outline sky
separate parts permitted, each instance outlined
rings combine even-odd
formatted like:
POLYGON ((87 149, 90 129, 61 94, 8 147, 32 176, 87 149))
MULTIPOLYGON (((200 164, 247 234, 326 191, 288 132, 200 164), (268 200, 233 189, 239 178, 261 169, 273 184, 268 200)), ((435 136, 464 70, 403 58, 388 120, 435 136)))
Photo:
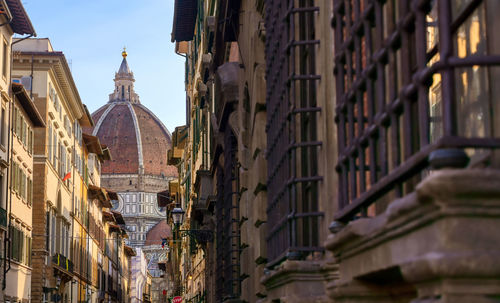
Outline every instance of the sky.
POLYGON ((174 4, 172 0, 22 0, 24 5, 39 38, 49 38, 55 51, 63 51, 70 65, 75 82, 82 100, 92 113, 107 102, 114 87, 113 78, 122 60, 121 53, 125 45, 128 53, 127 61, 135 77, 135 91, 139 95, 141 103, 154 112, 171 132, 178 126, 185 125, 184 58, 174 53, 174 44, 170 42, 174 4))

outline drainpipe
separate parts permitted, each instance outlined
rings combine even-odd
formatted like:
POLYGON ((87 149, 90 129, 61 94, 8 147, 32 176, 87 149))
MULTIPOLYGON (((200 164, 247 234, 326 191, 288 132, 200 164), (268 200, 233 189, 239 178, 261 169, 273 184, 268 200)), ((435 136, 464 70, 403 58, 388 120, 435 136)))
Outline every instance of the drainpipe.
MULTIPOLYGON (((11 144, 13 139, 11 122, 12 120, 14 103, 13 98, 14 96, 11 83, 12 81, 13 53, 12 49, 14 45, 20 42, 30 38, 37 35, 33 33, 19 40, 12 42, 10 46, 10 64, 8 82, 10 99, 9 104, 9 118, 8 124, 10 127, 8 128, 9 132, 8 140, 7 145, 7 154, 8 156, 7 163, 10 163, 12 158, 12 153, 11 144)), ((10 190, 7 185, 6 196, 6 206, 8 206, 8 212, 7 217, 8 221, 7 228, 6 237, 4 237, 4 258, 3 263, 4 269, 3 273, 2 290, 5 290, 6 286, 6 276, 11 267, 10 260, 10 247, 11 243, 10 238, 10 229, 9 229, 11 222, 10 216, 11 212, 12 200, 12 194, 10 190)), ((3 0, 2 5, 9 10, 4 0, 3 0)), ((0 25, 1 26, 8 24, 13 20, 11 19, 8 23, 4 23, 0 25)), ((32 80, 31 89, 33 86, 33 82, 32 80)), ((8 171, 12 174, 11 170, 8 171)))
MULTIPOLYGON (((71 241, 70 250, 70 254, 71 256, 73 251, 74 231, 74 221, 75 211, 74 213, 75 207, 75 182, 77 174, 75 172, 72 166, 71 168, 73 171, 72 186, 73 184, 72 197, 72 208, 73 216, 71 224, 71 241)), ((75 134, 73 134, 73 163, 76 163, 76 141, 75 134)), ((71 286, 70 293, 70 302, 72 303, 73 301, 73 278, 71 279, 70 288, 71 286)), ((73 131, 74 129, 74 124, 73 126, 73 131)))

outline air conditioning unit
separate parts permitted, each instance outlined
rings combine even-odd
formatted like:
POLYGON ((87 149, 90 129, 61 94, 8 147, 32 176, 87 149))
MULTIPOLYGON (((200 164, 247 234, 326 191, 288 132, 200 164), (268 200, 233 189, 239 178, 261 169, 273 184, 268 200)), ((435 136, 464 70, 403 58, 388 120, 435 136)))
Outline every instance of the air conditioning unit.
POLYGON ((207 92, 207 87, 204 83, 200 82, 199 81, 197 89, 200 96, 204 96, 207 92))
POLYGON ((32 87, 32 80, 31 76, 23 76, 21 79, 21 83, 27 91, 30 91, 32 87))
POLYGON ((206 53, 208 54, 202 54, 202 64, 204 68, 208 68, 209 64, 210 65, 212 61, 212 54, 210 53, 206 53))

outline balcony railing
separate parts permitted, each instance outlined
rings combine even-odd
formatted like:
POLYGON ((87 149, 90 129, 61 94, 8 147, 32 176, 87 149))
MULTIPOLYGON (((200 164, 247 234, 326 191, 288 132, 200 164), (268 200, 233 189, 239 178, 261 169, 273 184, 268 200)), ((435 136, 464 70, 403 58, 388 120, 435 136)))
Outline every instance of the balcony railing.
POLYGON ((73 273, 74 269, 74 265, 73 262, 68 259, 68 258, 61 254, 57 253, 52 258, 52 263, 62 269, 70 273, 73 273))
POLYGON ((414 190, 416 183, 428 174, 426 169, 430 163, 436 167, 445 165, 464 166, 467 162, 467 156, 488 159, 489 149, 500 147, 500 139, 493 126, 499 110, 492 85, 499 80, 498 72, 494 72, 492 67, 500 65, 500 50, 487 43, 486 27, 492 27, 494 20, 486 10, 486 1, 442 1, 420 0, 382 1, 334 0, 335 60, 336 94, 336 120, 338 127, 338 137, 339 157, 336 169, 339 175, 339 210, 335 219, 346 222, 357 216, 369 216, 378 214, 391 199, 400 197, 414 190))

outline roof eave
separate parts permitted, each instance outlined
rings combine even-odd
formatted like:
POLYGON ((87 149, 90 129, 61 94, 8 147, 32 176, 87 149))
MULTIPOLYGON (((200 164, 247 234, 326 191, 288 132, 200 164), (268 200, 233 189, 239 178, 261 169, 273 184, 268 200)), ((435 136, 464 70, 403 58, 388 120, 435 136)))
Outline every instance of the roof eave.
POLYGON ((10 25, 14 33, 22 35, 27 35, 36 36, 36 32, 30 19, 22 4, 21 0, 5 0, 5 1, 12 16, 12 21, 10 25))

